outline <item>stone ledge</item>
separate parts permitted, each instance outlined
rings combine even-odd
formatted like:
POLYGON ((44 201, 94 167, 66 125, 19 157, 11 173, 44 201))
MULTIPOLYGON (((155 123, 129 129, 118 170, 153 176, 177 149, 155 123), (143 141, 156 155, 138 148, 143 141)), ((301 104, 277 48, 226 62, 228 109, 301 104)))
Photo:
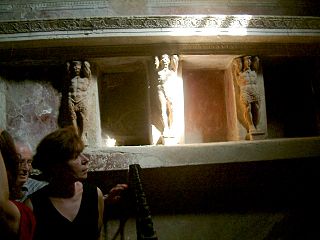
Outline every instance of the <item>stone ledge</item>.
POLYGON ((98 148, 88 148, 84 150, 90 157, 91 162, 90 167, 90 171, 123 170, 128 169, 130 164, 139 164, 143 168, 154 168, 183 166, 209 164, 228 163, 247 162, 260 161, 294 159, 315 158, 320 157, 320 137, 307 137, 305 138, 296 138, 274 139, 251 141, 228 142, 218 143, 190 144, 171 146, 129 146, 98 148))

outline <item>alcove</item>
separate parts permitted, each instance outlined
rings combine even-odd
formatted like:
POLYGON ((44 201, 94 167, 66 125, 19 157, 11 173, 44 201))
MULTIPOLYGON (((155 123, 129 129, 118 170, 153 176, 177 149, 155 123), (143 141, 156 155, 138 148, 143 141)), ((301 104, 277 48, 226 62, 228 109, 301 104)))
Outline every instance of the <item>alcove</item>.
POLYGON ((101 126, 101 130, 102 146, 107 146, 109 141, 115 140, 118 146, 127 146, 146 145, 150 144, 150 120, 149 85, 148 70, 145 58, 139 57, 116 57, 112 58, 96 59, 92 61, 98 66, 98 85, 101 126))
MULTIPOLYGON (((180 144, 189 143, 203 143, 245 140, 246 130, 238 119, 242 117, 237 94, 237 84, 234 79, 232 71, 232 61, 239 55, 185 55, 181 54, 179 62, 179 70, 181 78, 184 103, 174 114, 181 114, 183 132, 180 144)), ((116 57, 95 59, 91 60, 96 66, 98 73, 97 81, 98 81, 100 114, 102 133, 102 147, 108 140, 113 140, 117 146, 152 145, 152 124, 156 121, 160 121, 154 113, 157 106, 156 80, 154 76, 155 72, 153 60, 153 55, 143 57, 116 57)), ((261 125, 267 137, 266 120, 264 93, 261 105, 261 125)), ((262 75, 259 83, 264 87, 262 75)), ((177 95, 179 89, 175 89, 177 95)))

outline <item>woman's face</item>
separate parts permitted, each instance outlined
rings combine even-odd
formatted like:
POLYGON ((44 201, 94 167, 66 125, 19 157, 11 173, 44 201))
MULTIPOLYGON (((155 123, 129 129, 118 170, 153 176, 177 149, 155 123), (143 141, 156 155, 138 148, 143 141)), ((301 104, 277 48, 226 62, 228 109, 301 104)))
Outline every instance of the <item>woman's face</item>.
POLYGON ((84 180, 87 178, 89 159, 82 153, 80 153, 77 158, 73 159, 70 160, 66 162, 69 168, 68 168, 70 172, 69 173, 73 179, 77 181, 80 180, 84 180))

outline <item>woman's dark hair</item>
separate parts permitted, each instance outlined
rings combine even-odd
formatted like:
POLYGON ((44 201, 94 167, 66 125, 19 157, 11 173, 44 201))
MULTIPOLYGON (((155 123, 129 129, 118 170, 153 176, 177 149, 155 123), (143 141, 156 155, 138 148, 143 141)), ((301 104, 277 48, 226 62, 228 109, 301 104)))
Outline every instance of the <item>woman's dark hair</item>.
POLYGON ((84 145, 77 131, 73 126, 68 126, 70 127, 61 128, 51 133, 44 137, 38 145, 36 149, 36 153, 33 159, 33 164, 34 168, 41 170, 45 176, 49 173, 56 170, 52 168, 57 165, 56 164, 65 162, 72 159, 76 158, 84 149, 84 145))
POLYGON ((15 185, 15 181, 17 176, 17 169, 19 162, 19 156, 16 150, 13 138, 12 137, 6 130, 3 130, 0 135, 0 147, 1 153, 3 157, 7 172, 9 173, 8 175, 9 189, 11 193, 11 191, 15 185))

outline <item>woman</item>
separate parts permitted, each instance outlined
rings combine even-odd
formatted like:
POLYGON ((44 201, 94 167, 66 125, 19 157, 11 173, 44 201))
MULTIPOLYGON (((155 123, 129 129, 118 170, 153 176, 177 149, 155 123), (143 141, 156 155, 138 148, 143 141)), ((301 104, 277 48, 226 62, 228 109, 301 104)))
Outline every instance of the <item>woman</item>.
POLYGON ((84 145, 74 126, 61 128, 47 135, 39 144, 36 150, 33 162, 34 167, 42 171, 45 179, 49 184, 32 195, 30 199, 30 206, 33 210, 37 221, 35 240, 66 239, 88 240, 99 239, 103 220, 104 201, 102 191, 96 187, 83 182, 87 177, 89 159, 81 153, 84 149, 84 145))
POLYGON ((12 239, 27 240, 32 240, 35 228, 35 219, 31 210, 31 209, 22 203, 17 202, 10 199, 14 199, 16 189, 17 169, 19 162, 19 158, 16 152, 14 142, 10 134, 2 129, 0 129, 0 239, 4 239, 8 240, 12 239))

